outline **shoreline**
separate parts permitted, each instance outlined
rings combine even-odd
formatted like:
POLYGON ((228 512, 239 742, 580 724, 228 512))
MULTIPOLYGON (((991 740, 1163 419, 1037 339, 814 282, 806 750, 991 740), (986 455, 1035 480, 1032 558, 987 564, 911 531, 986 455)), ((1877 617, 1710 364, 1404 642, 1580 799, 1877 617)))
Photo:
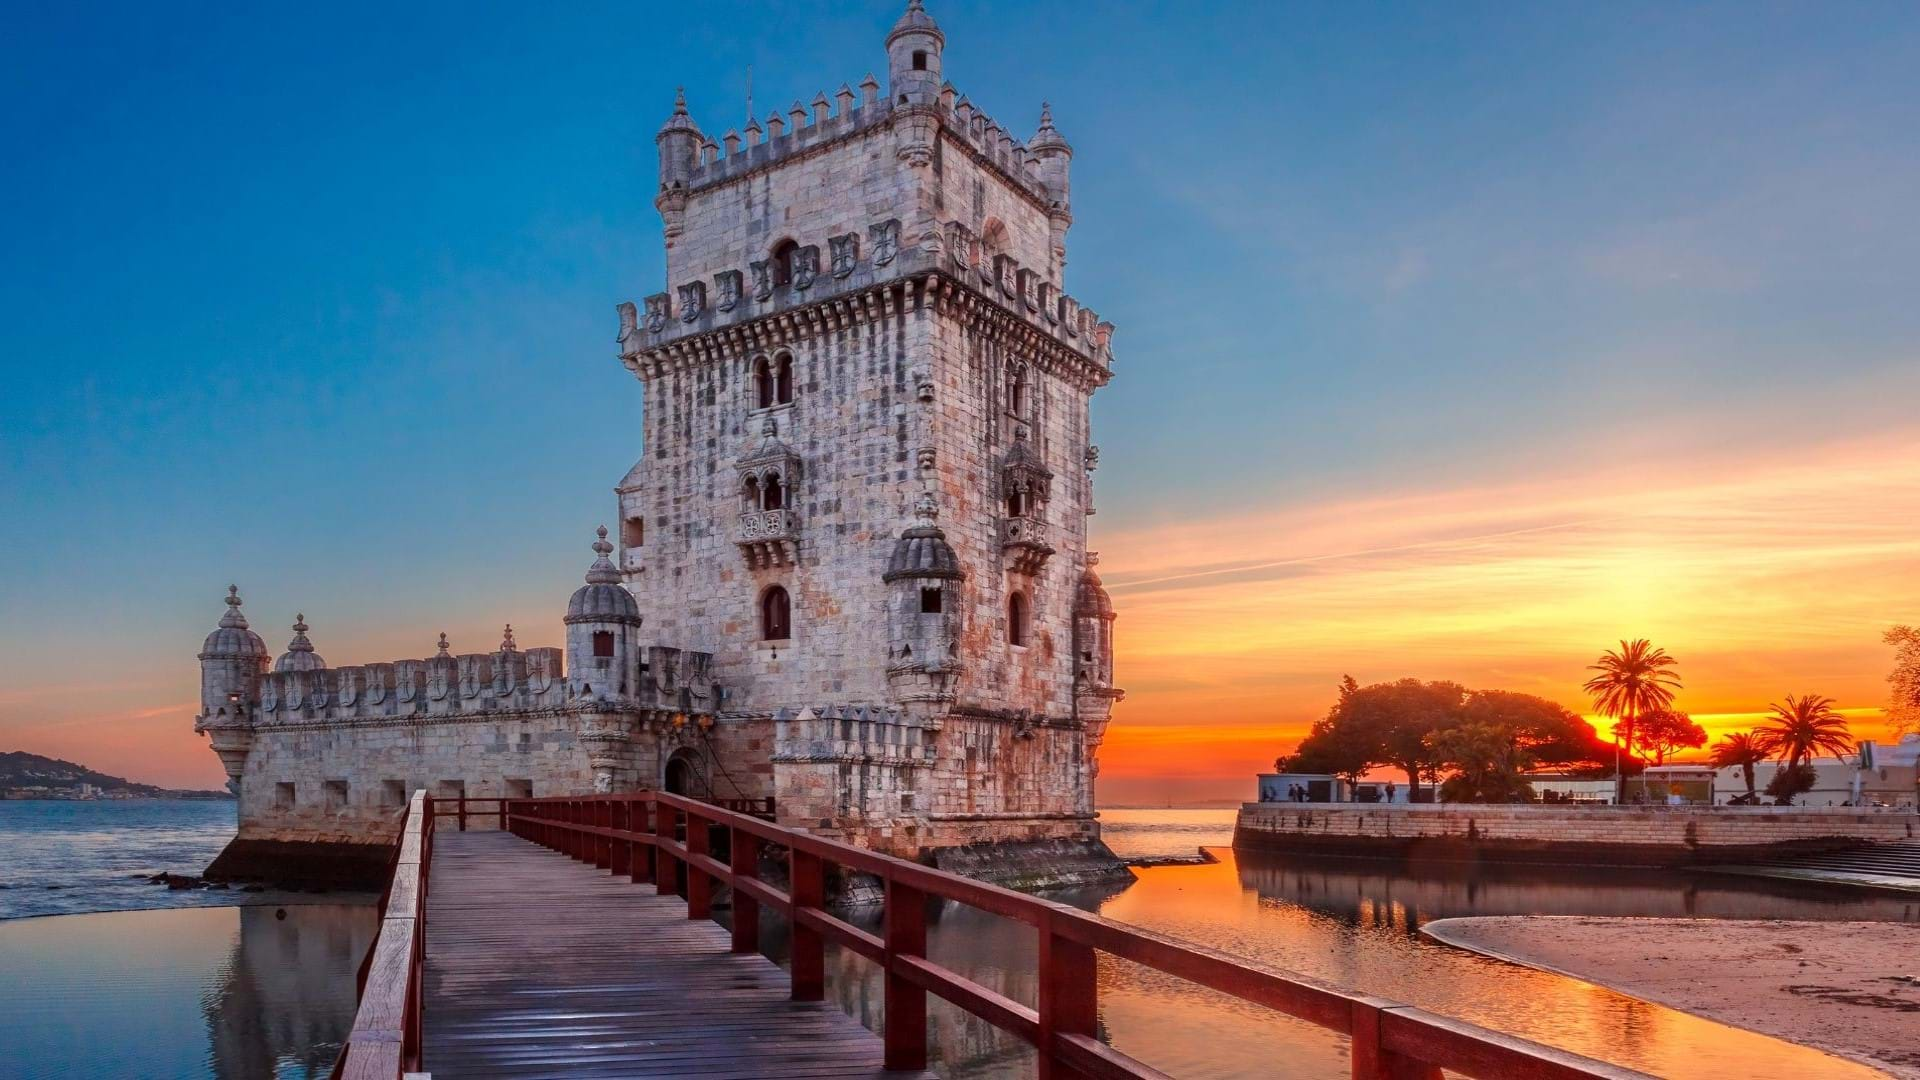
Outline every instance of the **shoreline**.
POLYGON ((1920 925, 1886 922, 1822 922, 1524 915, 1439 919, 1421 926, 1422 935, 1441 944, 1593 984, 1707 1019, 1812 1048, 1910 1080, 1920 1078, 1920 1020, 1920 980, 1912 975, 1911 957, 1920 953, 1920 925))

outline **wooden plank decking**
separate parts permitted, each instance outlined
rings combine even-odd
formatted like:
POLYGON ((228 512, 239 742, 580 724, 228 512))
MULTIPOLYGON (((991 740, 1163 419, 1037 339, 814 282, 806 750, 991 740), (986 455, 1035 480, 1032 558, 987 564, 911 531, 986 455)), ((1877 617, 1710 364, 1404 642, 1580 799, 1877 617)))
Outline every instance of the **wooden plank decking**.
POLYGON ((727 932, 711 921, 687 919, 683 900, 618 878, 506 833, 442 831, 435 837, 427 908, 424 1068, 448 1078, 621 1076, 733 1078, 903 1076, 882 1071, 882 1041, 832 1004, 791 1002, 785 972, 762 956, 731 954, 727 932))

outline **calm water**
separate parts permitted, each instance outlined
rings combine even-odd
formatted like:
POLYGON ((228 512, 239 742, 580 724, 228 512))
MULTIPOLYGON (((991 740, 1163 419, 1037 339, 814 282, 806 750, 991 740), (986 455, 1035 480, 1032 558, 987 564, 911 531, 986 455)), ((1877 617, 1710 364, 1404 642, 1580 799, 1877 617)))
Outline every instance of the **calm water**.
POLYGON ((226 890, 172 890, 143 880, 162 871, 198 875, 236 832, 236 803, 228 800, 144 800, 44 801, 0 801, 0 919, 67 913, 247 903, 283 903, 301 898, 293 894, 252 894, 226 890))
POLYGON ((23 1078, 285 1078, 326 1077, 353 1021, 355 971, 376 930, 376 911, 368 905, 287 906, 207 907, 60 916, 0 921, 0 1049, 0 1075, 23 1078))
MULTIPOLYGON (((1146 870, 1130 888, 1060 897, 1103 914, 1324 979, 1670 1077, 1876 1077, 1872 1070, 1578 982, 1429 943, 1417 934, 1422 923, 1455 915, 1548 914, 1920 921, 1920 903, 1783 883, 1650 872, 1415 867, 1382 862, 1232 857, 1232 810, 1128 810, 1102 812, 1110 845, 1127 855, 1184 855, 1210 844, 1222 863, 1146 870)), ((301 1077, 324 1074, 351 1022, 353 972, 374 931, 373 910, 364 906, 293 906, 267 905, 0 920, 0 971, 26 976, 0 981, 0 1073, 30 1077, 155 1076, 301 1077)), ((200 870, 232 833, 232 803, 0 803, 0 911, 11 915, 268 899, 259 894, 171 892, 133 880, 134 873, 200 870)), ((1104 1034, 1126 1052, 1181 1077, 1347 1076, 1344 1039, 1104 957, 1100 974, 1104 1034)), ((951 905, 929 929, 933 958, 1018 1000, 1034 1003, 1034 939, 1030 929, 951 905)), ((1031 1056, 995 1030, 934 1001, 936 1068, 953 1077, 1031 1076, 1031 1056)), ((882 994, 871 965, 845 954, 833 958, 833 991, 847 1009, 877 1028, 882 994)), ((778 927, 764 938, 777 950, 778 927)))
MULTIPOLYGON (((1450 916, 1528 914, 1920 921, 1920 902, 1792 884, 1653 871, 1422 867, 1366 860, 1299 860, 1251 855, 1242 861, 1221 847, 1221 864, 1146 870, 1125 890, 1061 897, 1089 910, 1291 970, 1665 1076, 1796 1080, 1881 1076, 1876 1070, 1622 995, 1604 988, 1430 943, 1417 933, 1421 923, 1450 916)), ((1179 1077, 1346 1077, 1349 1069, 1344 1038, 1103 956, 1100 977, 1104 1034, 1118 1048, 1179 1077)), ((948 906, 930 929, 930 952, 937 960, 1029 1005, 1035 1003, 1033 931, 962 907, 948 906)), ((1114 847, 1130 854, 1186 854, 1196 844, 1230 840, 1233 811, 1103 811, 1103 824, 1114 847)), ((935 1000, 937 1069, 952 1077, 1031 1076, 1031 1054, 990 1028, 935 1000)), ((845 955, 836 959, 841 1003, 872 1026, 880 1021, 881 984, 865 962, 845 955)))

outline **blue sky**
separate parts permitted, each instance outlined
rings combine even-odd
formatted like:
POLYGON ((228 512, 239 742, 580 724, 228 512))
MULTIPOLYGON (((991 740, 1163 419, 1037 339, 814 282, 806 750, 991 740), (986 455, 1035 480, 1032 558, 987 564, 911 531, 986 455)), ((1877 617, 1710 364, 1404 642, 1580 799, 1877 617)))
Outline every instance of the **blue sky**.
MULTIPOLYGON (((587 561, 591 527, 611 517, 610 489, 638 453, 640 389, 613 358, 614 304, 662 287, 652 137, 682 84, 697 120, 714 134, 740 123, 749 63, 760 114, 885 69, 881 41, 898 3, 824 5, 334 5, 266 9, 59 5, 14 11, 0 37, 0 192, 10 213, 1 263, 0 528, 0 745, 171 747, 196 684, 192 654, 231 579, 272 647, 302 608, 321 652, 343 663, 424 652, 441 628, 476 650, 511 619, 528 645, 558 640, 557 608, 587 561)), ((1920 390, 1915 254, 1920 248, 1920 15, 1911 5, 1378 5, 938 3, 949 79, 997 119, 1028 132, 1045 98, 1076 151, 1068 289, 1117 323, 1117 379, 1097 400, 1101 534, 1125 538, 1249 513, 1625 472, 1664 477, 1861 438, 1913 435, 1920 390)))

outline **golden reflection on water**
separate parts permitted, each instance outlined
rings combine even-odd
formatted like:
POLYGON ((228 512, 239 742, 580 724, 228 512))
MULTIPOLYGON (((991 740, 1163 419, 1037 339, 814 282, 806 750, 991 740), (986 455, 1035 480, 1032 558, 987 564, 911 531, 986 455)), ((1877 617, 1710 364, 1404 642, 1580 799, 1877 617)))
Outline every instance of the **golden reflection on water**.
MULTIPOLYGON (((1750 918, 1920 920, 1920 904, 1763 881, 1650 871, 1589 871, 1548 868, 1415 867, 1359 860, 1309 863, 1251 855, 1244 864, 1223 848, 1219 864, 1143 870, 1137 883, 1119 892, 1067 894, 1063 899, 1112 917, 1356 990, 1395 999, 1659 1075, 1834 1080, 1883 1076, 1879 1071, 1562 976, 1513 965, 1423 940, 1418 925, 1444 916, 1476 914, 1690 915, 1750 918)), ((1116 1047, 1182 1078, 1269 1076, 1344 1077, 1349 1071, 1346 1038, 1110 957, 1102 957, 1099 978, 1103 1033, 1116 1047)), ((949 904, 930 928, 929 955, 1009 997, 1034 1005, 1034 932, 1029 928, 949 904)), ((1031 1076, 1031 1053, 983 1023, 937 1001, 931 1007, 938 1071, 958 1078, 1031 1076)), ((864 961, 842 956, 836 966, 842 1003, 878 1023, 879 976, 864 961)))

